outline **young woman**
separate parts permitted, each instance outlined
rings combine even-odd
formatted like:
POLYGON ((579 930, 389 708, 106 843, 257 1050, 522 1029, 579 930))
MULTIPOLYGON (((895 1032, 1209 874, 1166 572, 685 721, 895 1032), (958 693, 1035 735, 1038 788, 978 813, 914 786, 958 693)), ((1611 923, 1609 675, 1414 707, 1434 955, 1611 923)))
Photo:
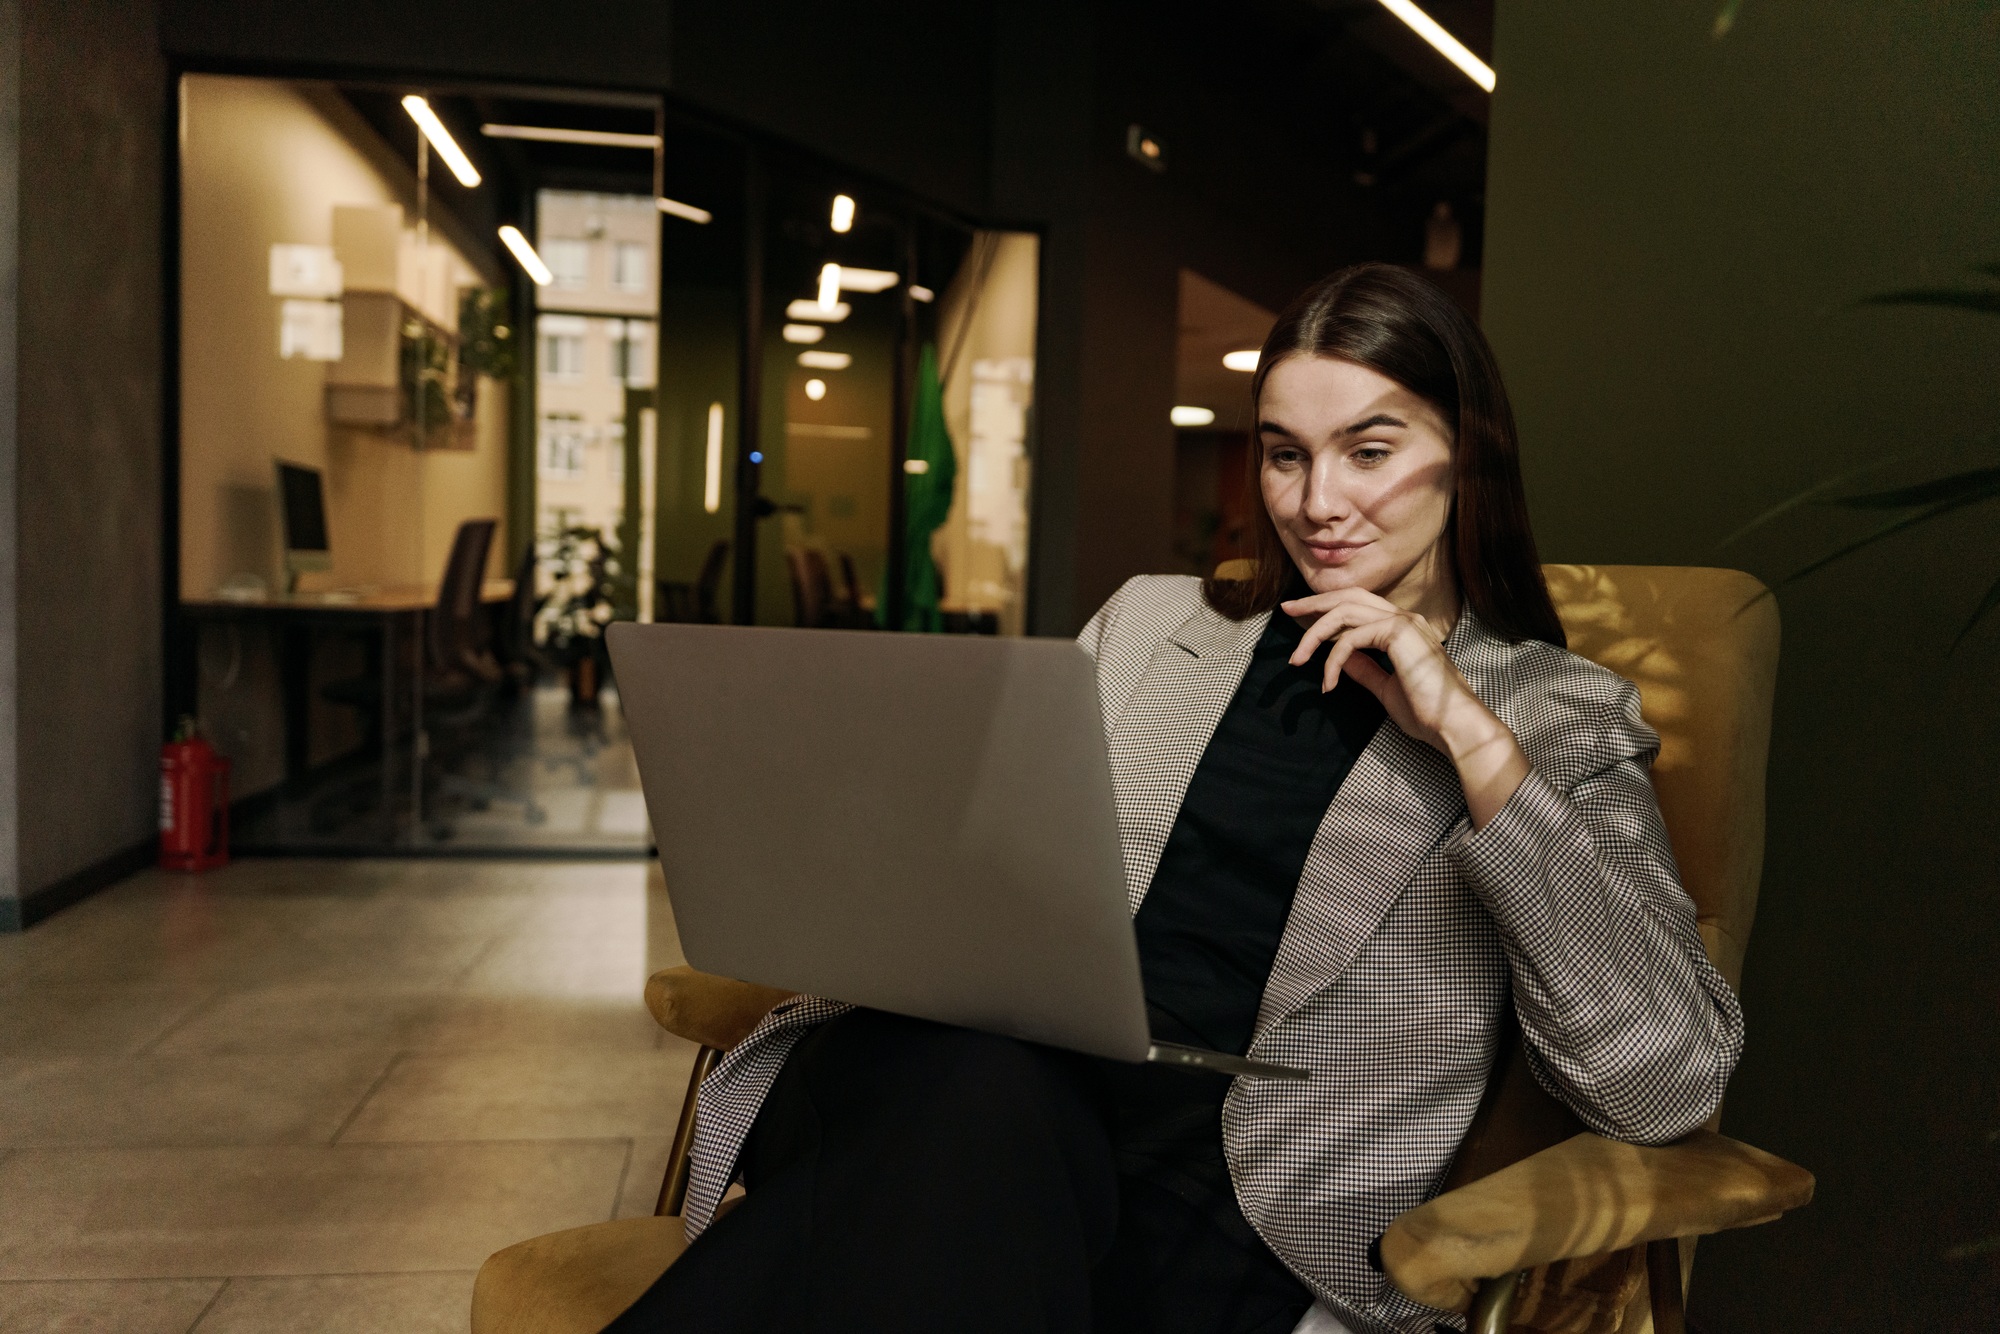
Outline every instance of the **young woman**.
POLYGON ((1741 1011, 1705 954, 1662 827, 1648 769, 1657 745, 1630 683, 1567 652, 1529 532, 1511 416, 1491 353, 1469 319, 1425 281, 1393 266, 1359 266, 1302 294, 1271 330, 1255 379, 1254 481, 1264 504, 1249 580, 1137 577, 1094 616, 1080 640, 1095 657, 1141 961, 1155 1034, 1310 1069, 1308 1083, 1253 1081, 1110 1063, 808 998, 778 1008, 703 1086, 688 1229, 700 1239, 612 1331, 1145 1331, 1149 1334, 1286 1334, 1316 1302, 1354 1331, 1431 1331, 1443 1315, 1408 1301, 1369 1265, 1369 1245, 1398 1214, 1429 1197, 1477 1108, 1510 1007, 1541 1083, 1599 1133, 1636 1141, 1672 1140, 1712 1115, 1741 1048, 1741 1011), (749 1194, 718 1221, 716 1201, 738 1175, 749 1194))

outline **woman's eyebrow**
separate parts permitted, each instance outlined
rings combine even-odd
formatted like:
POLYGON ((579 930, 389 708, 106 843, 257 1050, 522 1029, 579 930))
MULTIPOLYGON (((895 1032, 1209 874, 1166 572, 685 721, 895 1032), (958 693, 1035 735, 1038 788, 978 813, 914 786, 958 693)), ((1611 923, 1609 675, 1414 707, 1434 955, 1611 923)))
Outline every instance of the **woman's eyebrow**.
POLYGON ((1258 423, 1258 434, 1276 434, 1292 440, 1298 439, 1298 435, 1281 423, 1268 420, 1263 420, 1258 423))
POLYGON ((1344 428, 1342 435, 1353 435, 1380 426, 1388 426, 1400 428, 1407 427, 1406 421, 1385 413, 1378 413, 1344 428))

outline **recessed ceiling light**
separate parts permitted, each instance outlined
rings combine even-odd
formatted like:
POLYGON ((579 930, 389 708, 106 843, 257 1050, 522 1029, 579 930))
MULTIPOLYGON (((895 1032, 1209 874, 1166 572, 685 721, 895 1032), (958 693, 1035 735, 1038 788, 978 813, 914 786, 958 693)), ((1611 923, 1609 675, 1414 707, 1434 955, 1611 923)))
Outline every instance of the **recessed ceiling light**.
POLYGON ((826 395, 827 387, 824 381, 818 378, 808 379, 804 386, 804 391, 808 399, 816 402, 822 400, 826 395))
POLYGON ((824 327, 816 324, 788 323, 782 327, 782 336, 786 342, 805 344, 817 343, 826 335, 824 327))
MULTIPOLYGON (((848 353, 819 350, 808 350, 800 353, 797 359, 800 366, 812 369, 839 371, 848 368, 852 362, 852 357, 848 353)), ((824 330, 818 326, 804 326, 811 328, 818 334, 823 335, 824 330)))
POLYGON ((1222 366, 1233 371, 1252 372, 1256 370, 1259 363, 1260 352, 1255 348, 1227 352, 1222 359, 1222 366))
POLYGON ((810 320, 828 323, 837 323, 845 320, 851 311, 849 305, 843 302, 836 302, 831 305, 825 305, 815 301, 798 299, 789 302, 786 311, 787 318, 794 320, 810 320))
POLYGON ((700 224, 708 224, 712 219, 712 214, 708 210, 666 197, 661 196, 656 198, 656 205, 660 212, 700 224))
POLYGON ((917 301, 927 303, 934 301, 935 295, 932 289, 918 284, 911 284, 908 290, 911 297, 917 301))
POLYGON ((546 286, 552 281, 552 273, 523 234, 514 225, 503 225, 498 230, 499 237, 536 284, 546 286))
POLYGON ((1171 408, 1170 421, 1175 427, 1200 427, 1212 424, 1216 415, 1213 410, 1198 406, 1179 405, 1171 408))
POLYGON ((659 135, 536 126, 488 123, 481 126, 481 133, 488 137, 527 141, 652 150, 658 148, 662 141, 659 135))
POLYGON ((477 187, 481 182, 480 174, 440 120, 424 97, 413 94, 402 98, 402 106, 416 123, 425 137, 436 150, 461 184, 467 187, 477 187))
POLYGON ((1381 4, 1444 56, 1484 91, 1491 93, 1497 84, 1493 69, 1475 55, 1411 0, 1380 0, 1381 4))
POLYGON ((830 225, 832 231, 836 233, 845 233, 851 230, 855 214, 855 200, 848 195, 840 194, 834 197, 831 208, 830 225))
POLYGON ((830 307, 838 303, 841 286, 841 266, 835 263, 829 262, 823 265, 818 278, 817 303, 823 307, 830 307))

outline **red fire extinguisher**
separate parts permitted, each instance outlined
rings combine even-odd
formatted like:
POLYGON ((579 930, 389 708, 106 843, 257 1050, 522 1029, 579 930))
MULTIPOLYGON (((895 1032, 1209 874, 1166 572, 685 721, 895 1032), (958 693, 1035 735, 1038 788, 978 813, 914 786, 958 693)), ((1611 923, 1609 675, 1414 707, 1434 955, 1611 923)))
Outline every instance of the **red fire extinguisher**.
POLYGON ((200 871, 225 865, 228 860, 228 760, 220 755, 197 732, 194 718, 183 718, 173 740, 162 747, 161 760, 159 822, 160 835, 159 866, 169 870, 200 871))

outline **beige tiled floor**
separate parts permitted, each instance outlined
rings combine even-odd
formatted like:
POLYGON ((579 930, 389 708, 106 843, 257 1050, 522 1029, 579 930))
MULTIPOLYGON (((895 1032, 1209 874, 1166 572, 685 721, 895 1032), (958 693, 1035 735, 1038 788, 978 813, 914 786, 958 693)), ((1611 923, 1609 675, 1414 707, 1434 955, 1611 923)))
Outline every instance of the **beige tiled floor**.
POLYGON ((611 863, 251 861, 202 877, 141 876, 0 944, 0 1334, 105 1331, 109 1334, 425 1334, 464 1330, 473 1271, 491 1250, 533 1234, 651 1210, 693 1051, 655 1028, 639 999, 646 975, 681 960, 656 868, 611 863))

